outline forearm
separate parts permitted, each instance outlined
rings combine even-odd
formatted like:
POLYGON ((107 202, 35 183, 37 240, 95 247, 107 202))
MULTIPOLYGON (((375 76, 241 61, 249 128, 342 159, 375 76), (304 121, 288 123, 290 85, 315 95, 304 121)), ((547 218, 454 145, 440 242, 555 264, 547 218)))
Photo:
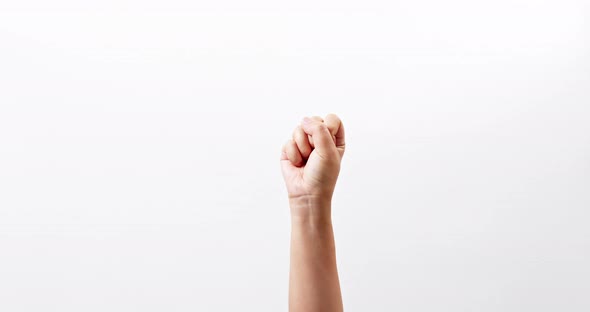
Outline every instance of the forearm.
POLYGON ((292 218, 291 231, 291 254, 289 298, 289 307, 291 312, 303 311, 308 312, 320 311, 324 312, 343 311, 337 268, 334 237, 330 213, 330 201, 318 202, 306 200, 290 201, 292 218))

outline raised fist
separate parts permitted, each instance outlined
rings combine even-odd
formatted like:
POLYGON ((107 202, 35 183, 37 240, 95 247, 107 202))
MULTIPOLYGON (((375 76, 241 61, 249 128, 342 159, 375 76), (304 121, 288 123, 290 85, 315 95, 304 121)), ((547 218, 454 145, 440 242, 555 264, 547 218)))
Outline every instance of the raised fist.
POLYGON ((318 116, 303 119, 300 125, 295 128, 291 139, 286 142, 282 148, 281 161, 282 174, 285 181, 291 204, 326 204, 330 203, 339 173, 341 161, 345 150, 345 137, 343 125, 339 117, 333 114, 329 114, 323 119, 318 116))

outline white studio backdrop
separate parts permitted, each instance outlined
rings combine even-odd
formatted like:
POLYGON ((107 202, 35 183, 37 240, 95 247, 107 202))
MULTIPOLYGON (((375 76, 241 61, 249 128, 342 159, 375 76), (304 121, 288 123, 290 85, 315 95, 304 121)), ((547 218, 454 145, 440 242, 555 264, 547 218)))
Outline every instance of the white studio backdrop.
POLYGON ((287 311, 289 220, 286 195, 279 167, 280 148, 303 116, 337 113, 345 124, 348 145, 333 205, 338 262, 346 311, 562 311, 590 311, 590 7, 587 1, 332 1, 68 1, 0 1, 0 311, 287 311))

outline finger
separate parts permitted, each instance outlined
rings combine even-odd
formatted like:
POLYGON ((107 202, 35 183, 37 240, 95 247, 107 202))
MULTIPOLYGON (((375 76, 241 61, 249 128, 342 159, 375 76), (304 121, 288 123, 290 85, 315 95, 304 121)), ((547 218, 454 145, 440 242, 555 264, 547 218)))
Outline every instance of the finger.
POLYGON ((295 142, 304 160, 308 158, 311 153, 312 149, 312 147, 309 141, 308 135, 304 132, 301 126, 297 126, 293 133, 293 139, 295 142))
MULTIPOLYGON (((324 122, 324 119, 320 116, 312 116, 308 118, 312 118, 310 119, 321 122, 324 122)), ((310 135, 308 135, 308 141, 310 142, 310 146, 313 148, 311 149, 315 148, 315 147, 312 136, 310 135)))
POLYGON ((335 135, 336 135, 341 123, 340 119, 337 115, 333 114, 328 114, 324 120, 324 123, 327 125, 330 132, 333 137, 335 143, 335 135))
POLYGON ((338 152, 335 145, 331 135, 326 124, 322 122, 308 118, 304 118, 301 125, 304 132, 312 137, 315 145, 315 149, 321 157, 327 158, 331 157, 338 152))
POLYGON ((345 148, 345 135, 344 128, 343 124, 341 120, 337 115, 333 114, 328 114, 325 119, 325 123, 328 127, 333 138, 337 148, 342 155, 345 148))
POLYGON ((302 165, 302 157, 298 148, 296 144, 293 140, 289 140, 286 144, 286 151, 287 157, 293 165, 298 167, 302 165))
POLYGON ((287 155, 287 150, 288 142, 284 144, 283 144, 281 152, 281 158, 280 162, 281 170, 284 180, 291 179, 294 170, 298 168, 294 166, 289 159, 287 155))
POLYGON ((286 154, 286 149, 287 143, 283 144, 281 151, 281 155, 280 159, 281 161, 284 160, 288 160, 287 153, 286 154))

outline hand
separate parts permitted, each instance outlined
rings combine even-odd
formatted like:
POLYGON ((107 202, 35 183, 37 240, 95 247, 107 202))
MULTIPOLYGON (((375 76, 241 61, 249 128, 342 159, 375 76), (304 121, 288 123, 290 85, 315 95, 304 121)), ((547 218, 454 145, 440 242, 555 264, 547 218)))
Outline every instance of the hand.
POLYGON ((339 117, 333 114, 329 114, 323 119, 318 116, 304 119, 301 124, 294 131, 291 139, 284 144, 281 156, 281 164, 282 172, 286 185, 292 210, 294 205, 330 204, 337 179, 339 174, 341 161, 345 150, 345 137, 343 125, 339 117))

